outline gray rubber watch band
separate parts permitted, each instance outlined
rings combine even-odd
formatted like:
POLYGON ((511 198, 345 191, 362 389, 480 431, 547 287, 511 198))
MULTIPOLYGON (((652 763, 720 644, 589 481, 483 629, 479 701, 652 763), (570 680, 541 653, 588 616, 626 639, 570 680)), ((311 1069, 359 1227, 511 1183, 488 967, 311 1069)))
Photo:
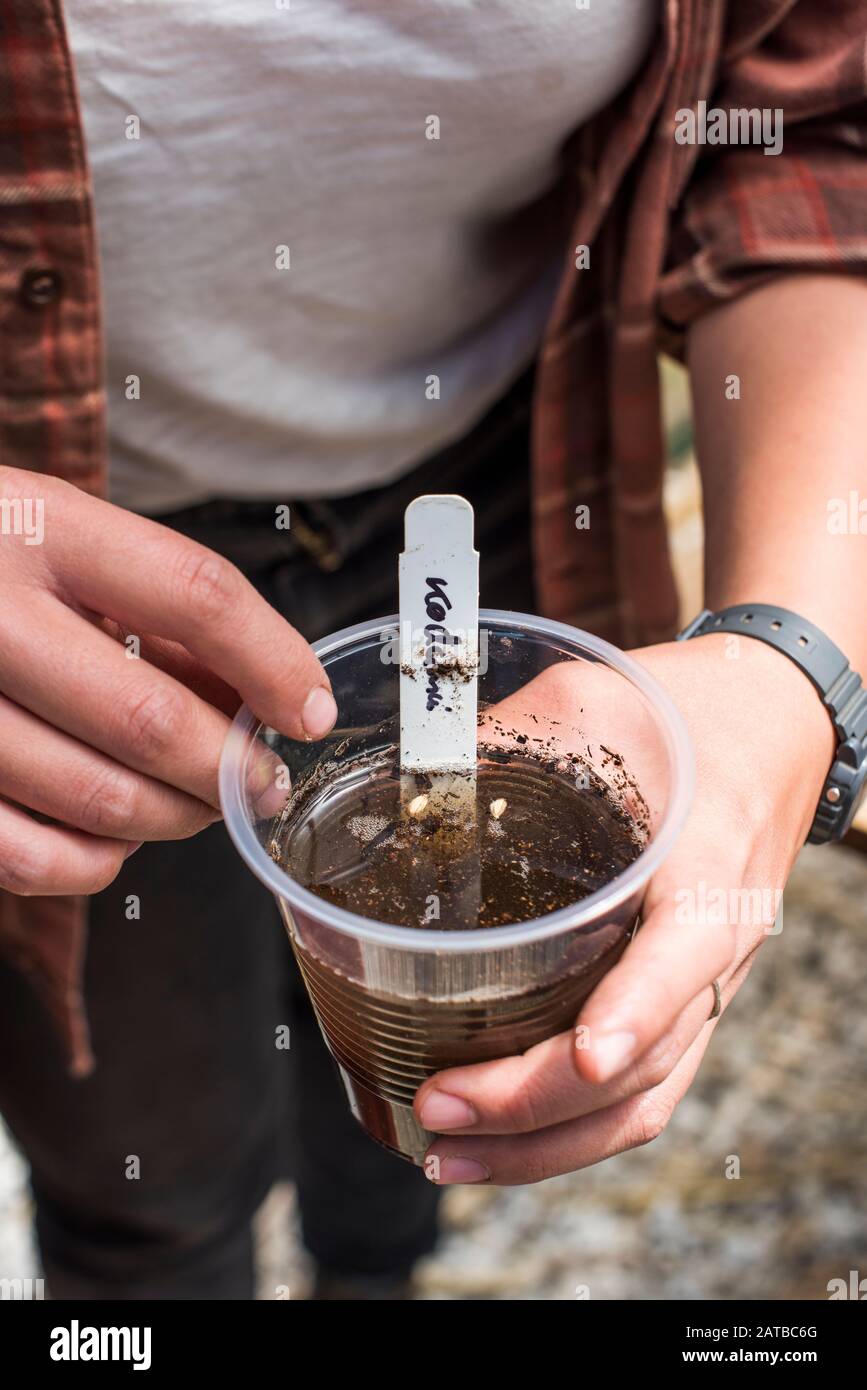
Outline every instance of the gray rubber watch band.
POLYGON ((788 610, 765 604, 735 605, 715 613, 705 609, 678 635, 678 641, 715 632, 750 636, 766 643, 788 656, 814 685, 833 722, 840 743, 807 840, 815 844, 842 837, 847 832, 867 783, 867 695, 858 673, 852 670, 844 653, 816 625, 788 610))

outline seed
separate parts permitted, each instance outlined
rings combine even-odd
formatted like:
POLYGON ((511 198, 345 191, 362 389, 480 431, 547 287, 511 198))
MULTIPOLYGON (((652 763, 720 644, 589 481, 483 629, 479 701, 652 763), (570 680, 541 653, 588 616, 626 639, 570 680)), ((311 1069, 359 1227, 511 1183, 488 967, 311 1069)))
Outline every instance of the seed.
POLYGON ((429 797, 425 794, 421 794, 413 799, 409 804, 407 809, 410 815, 417 816, 423 813, 428 803, 429 797))
POLYGON ((490 812, 493 817, 498 820, 503 814, 507 807, 507 801, 503 798, 498 798, 490 803, 490 812))

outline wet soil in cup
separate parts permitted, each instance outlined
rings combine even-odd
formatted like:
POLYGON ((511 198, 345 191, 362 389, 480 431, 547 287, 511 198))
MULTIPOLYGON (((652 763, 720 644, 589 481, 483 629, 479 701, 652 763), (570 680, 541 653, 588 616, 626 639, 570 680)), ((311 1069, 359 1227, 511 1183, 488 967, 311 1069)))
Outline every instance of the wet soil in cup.
POLYGON ((564 773, 530 755, 491 752, 479 761, 474 814, 442 814, 437 796, 427 796, 431 780, 420 774, 402 778, 396 764, 360 770, 296 795, 283 824, 276 856, 296 881, 331 903, 362 916, 387 923, 435 931, 498 927, 534 919, 580 901, 612 880, 639 856, 646 837, 597 774, 571 767, 564 773))

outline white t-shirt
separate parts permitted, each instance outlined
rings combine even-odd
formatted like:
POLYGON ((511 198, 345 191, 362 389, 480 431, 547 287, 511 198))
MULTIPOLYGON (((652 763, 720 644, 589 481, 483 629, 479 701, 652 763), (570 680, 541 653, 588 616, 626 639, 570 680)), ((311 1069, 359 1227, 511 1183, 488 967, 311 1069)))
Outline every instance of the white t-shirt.
POLYGON ((567 245, 559 154, 564 138, 623 89, 649 49, 659 0, 593 0, 585 10, 566 0, 290 0, 139 0, 64 0, 94 180, 106 325, 111 496, 123 505, 153 513, 213 496, 287 498, 341 494, 386 482, 466 431, 530 361, 540 341, 567 245))

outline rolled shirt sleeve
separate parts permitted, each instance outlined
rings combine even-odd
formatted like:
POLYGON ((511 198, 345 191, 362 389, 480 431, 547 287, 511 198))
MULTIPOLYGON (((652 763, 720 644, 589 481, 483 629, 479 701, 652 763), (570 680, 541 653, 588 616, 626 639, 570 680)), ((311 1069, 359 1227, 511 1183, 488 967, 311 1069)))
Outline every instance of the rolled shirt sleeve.
POLYGON ((766 153, 761 144, 700 144, 687 182, 676 192, 667 255, 657 294, 663 346, 681 356, 686 326, 708 308, 784 273, 805 271, 860 275, 867 271, 867 0, 801 0, 785 8, 784 18, 757 36, 754 29, 774 6, 753 3, 732 6, 714 92, 707 104, 708 124, 714 111, 767 111, 776 153, 766 153))

